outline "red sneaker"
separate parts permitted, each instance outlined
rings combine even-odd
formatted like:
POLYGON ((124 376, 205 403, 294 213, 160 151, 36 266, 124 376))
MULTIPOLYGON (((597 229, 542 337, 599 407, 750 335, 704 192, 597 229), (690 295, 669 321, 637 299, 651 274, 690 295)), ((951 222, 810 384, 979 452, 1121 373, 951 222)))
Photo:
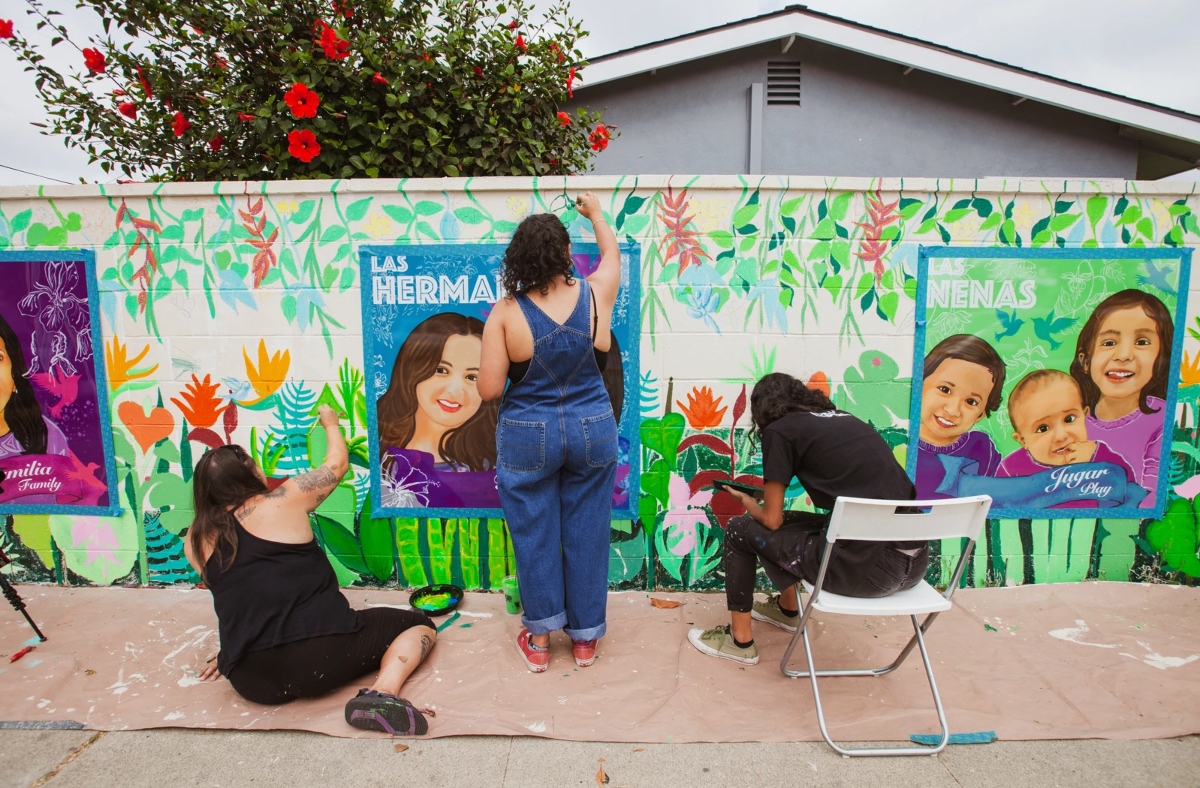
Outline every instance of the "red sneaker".
POLYGON ((593 664, 596 658, 596 652, 598 640, 595 639, 586 641, 574 641, 572 649, 574 658, 579 667, 587 667, 593 664))
POLYGON ((531 635, 527 629, 522 629, 516 640, 517 647, 530 671, 537 673, 546 671, 549 663, 549 649, 537 649, 530 642, 531 635))

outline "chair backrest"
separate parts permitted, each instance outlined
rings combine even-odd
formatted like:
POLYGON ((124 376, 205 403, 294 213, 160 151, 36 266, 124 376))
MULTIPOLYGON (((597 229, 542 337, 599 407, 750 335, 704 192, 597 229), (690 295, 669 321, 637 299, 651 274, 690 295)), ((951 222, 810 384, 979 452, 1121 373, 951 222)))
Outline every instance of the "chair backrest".
POLYGON ((848 539, 868 541, 921 541, 959 537, 965 537, 976 541, 984 526, 992 501, 989 495, 926 501, 901 501, 840 497, 836 500, 827 532, 827 540, 848 539), (898 513, 897 509, 906 510, 912 513, 898 513))

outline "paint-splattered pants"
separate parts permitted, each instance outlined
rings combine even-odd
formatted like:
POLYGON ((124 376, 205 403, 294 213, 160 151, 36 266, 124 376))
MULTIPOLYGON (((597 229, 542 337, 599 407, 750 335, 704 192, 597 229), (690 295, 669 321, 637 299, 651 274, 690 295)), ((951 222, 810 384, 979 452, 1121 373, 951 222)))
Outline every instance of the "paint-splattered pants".
MULTIPOLYGON (((826 545, 824 530, 829 520, 828 515, 804 512, 785 511, 781 528, 772 531, 746 515, 735 517, 727 524, 724 548, 725 580, 728 610, 746 613, 752 609, 757 563, 761 562, 765 572, 777 589, 784 590, 802 580, 815 584, 826 545)), ((847 541, 838 541, 834 547, 823 585, 824 590, 842 595, 867 598, 881 597, 913 586, 924 577, 928 563, 928 548, 921 548, 913 556, 894 548, 890 543, 847 541)))

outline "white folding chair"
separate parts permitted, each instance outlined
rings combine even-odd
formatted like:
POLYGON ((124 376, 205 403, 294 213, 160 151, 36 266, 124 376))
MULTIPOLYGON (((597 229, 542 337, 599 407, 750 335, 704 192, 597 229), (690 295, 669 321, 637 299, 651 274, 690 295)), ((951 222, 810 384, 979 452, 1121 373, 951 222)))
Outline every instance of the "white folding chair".
POLYGON ((945 748, 949 738, 949 731, 923 636, 938 615, 952 607, 950 601, 987 518, 992 498, 986 496, 930 501, 905 501, 840 498, 836 500, 827 531, 827 545, 815 585, 802 582, 809 597, 798 626, 781 662, 781 672, 790 677, 810 677, 820 730, 826 742, 842 756, 884 756, 935 755, 945 748), (862 676, 881 676, 898 669, 915 645, 919 646, 942 731, 941 740, 937 745, 894 748, 844 748, 833 742, 827 730, 817 684, 817 677, 862 676), (839 539, 869 541, 914 541, 937 540, 957 537, 968 539, 944 595, 940 594, 924 580, 912 588, 880 598, 859 598, 837 595, 822 589, 833 545, 839 539), (909 616, 915 633, 893 662, 883 668, 816 670, 807 630, 814 608, 824 613, 865 616, 909 616), (802 639, 808 666, 808 671, 789 670, 787 665, 796 646, 802 639), (898 508, 928 510, 897 514, 898 508), (923 622, 918 623, 918 615, 927 614, 923 622))

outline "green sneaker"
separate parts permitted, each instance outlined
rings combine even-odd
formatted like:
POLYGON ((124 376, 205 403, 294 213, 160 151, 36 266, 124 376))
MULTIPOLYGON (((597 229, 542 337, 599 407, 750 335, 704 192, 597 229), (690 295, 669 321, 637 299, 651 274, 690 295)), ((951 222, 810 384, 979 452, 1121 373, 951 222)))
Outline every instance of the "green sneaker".
POLYGON ((735 644, 728 625, 724 625, 706 631, 699 628, 691 629, 688 634, 688 639, 695 648, 705 654, 746 664, 753 665, 759 661, 758 645, 754 643, 745 648, 740 648, 735 644))
POLYGON ((785 613, 779 603, 779 595, 775 595, 764 601, 753 601, 751 615, 753 619, 768 623, 792 633, 796 632, 800 619, 799 611, 793 615, 785 613))

